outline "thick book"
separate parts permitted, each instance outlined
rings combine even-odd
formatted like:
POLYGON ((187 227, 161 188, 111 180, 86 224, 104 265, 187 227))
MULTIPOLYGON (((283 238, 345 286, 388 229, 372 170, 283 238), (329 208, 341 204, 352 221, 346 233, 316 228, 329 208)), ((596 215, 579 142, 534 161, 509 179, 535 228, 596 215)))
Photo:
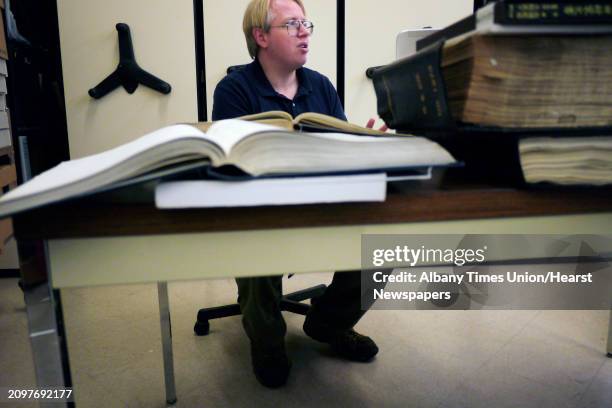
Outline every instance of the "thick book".
POLYGON ((483 34, 521 35, 546 34, 560 34, 567 33, 580 34, 612 33, 612 0, 545 0, 541 1, 527 0, 498 0, 479 9, 475 13, 460 20, 439 31, 417 41, 415 49, 420 50, 438 42, 450 39, 471 32, 476 32, 483 34))
POLYGON ((375 173, 320 176, 295 176, 271 178, 262 178, 247 180, 223 180, 182 178, 160 182, 155 186, 154 195, 157 208, 168 209, 222 207, 245 207, 271 205, 281 205, 358 202, 378 202, 386 200, 387 182, 398 182, 431 180, 433 172, 432 166, 408 171, 403 171, 398 174, 375 173))
POLYGON ((603 136, 599 137, 572 137, 560 138, 546 137, 522 139, 519 143, 519 154, 521 167, 525 181, 529 183, 546 183, 562 185, 582 185, 599 186, 612 184, 612 136, 603 136))
POLYGON ((576 36, 496 36, 474 35, 443 48, 442 67, 450 109, 453 117, 465 123, 506 127, 588 127, 612 125, 612 88, 610 84, 610 67, 612 63, 612 35, 576 36))
POLYGON ((166 127, 143 136, 131 142, 102 153, 62 163, 36 177, 0 198, 0 217, 67 199, 90 194, 129 182, 133 179, 180 164, 184 165, 194 162, 209 161, 215 175, 224 173, 224 169, 236 170, 240 174, 255 177, 371 172, 393 169, 451 165, 456 162, 449 153, 436 143, 422 137, 375 136, 361 136, 331 133, 311 133, 291 131, 268 125, 240 120, 227 120, 214 123, 205 133, 192 125, 175 125, 166 127))
POLYGON ((566 35, 504 36, 475 34, 454 39, 420 51, 412 56, 376 70, 374 80, 378 103, 378 113, 391 128, 407 131, 419 129, 448 129, 458 124, 506 128, 562 128, 607 127, 612 125, 612 91, 610 71, 612 64, 612 34, 585 36, 566 35))
POLYGON ((254 206, 354 202, 384 201, 386 197, 386 187, 387 181, 385 173, 303 177, 269 178, 239 181, 201 180, 186 180, 162 182, 157 185, 155 191, 155 203, 157 208, 165 209, 254 206))

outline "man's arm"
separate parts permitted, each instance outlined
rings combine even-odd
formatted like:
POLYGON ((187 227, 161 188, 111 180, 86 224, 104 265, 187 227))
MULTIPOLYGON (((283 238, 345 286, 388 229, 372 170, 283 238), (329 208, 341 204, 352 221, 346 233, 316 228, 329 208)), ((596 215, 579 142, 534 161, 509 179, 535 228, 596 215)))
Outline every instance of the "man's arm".
MULTIPOLYGON (((325 86, 327 94, 328 100, 330 103, 331 111, 331 115, 344 121, 348 121, 337 92, 330 81, 325 76, 325 86)), ((373 128, 375 122, 375 118, 371 118, 367 123, 365 127, 369 128, 373 128)), ((388 127, 384 124, 378 129, 384 132, 388 130, 388 127)))

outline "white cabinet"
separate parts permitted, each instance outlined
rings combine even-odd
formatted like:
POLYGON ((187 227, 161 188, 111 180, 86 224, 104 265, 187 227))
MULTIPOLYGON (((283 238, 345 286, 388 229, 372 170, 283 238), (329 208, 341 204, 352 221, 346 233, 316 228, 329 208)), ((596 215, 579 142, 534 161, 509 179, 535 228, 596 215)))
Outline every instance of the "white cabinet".
MULTIPOLYGON (((474 1, 470 0, 380 0, 376 1, 366 0, 346 0, 345 83, 345 108, 349 121, 363 125, 372 117, 377 117, 376 106, 376 99, 371 81, 365 75, 366 68, 388 64, 395 59, 396 34, 405 29, 415 29, 429 26, 441 28, 473 12, 474 1)), ((377 125, 383 124, 380 120, 377 125)))
POLYGON ((63 75, 70 153, 71 159, 108 149, 126 142, 162 126, 178 122, 197 122, 197 103, 193 0, 104 0, 57 0, 63 75), (172 85, 171 94, 163 95, 140 84, 133 94, 129 94, 121 87, 98 100, 88 96, 88 90, 96 85, 116 68, 119 60, 118 35, 115 27, 116 23, 126 23, 130 28, 136 60, 142 68, 172 85))

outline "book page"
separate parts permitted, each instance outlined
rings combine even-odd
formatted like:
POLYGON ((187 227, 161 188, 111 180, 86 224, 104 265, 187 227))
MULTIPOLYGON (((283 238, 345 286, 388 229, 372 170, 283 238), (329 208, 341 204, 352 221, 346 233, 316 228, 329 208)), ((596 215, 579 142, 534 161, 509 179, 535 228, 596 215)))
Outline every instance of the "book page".
POLYGON ((102 173, 120 164, 128 161, 132 158, 155 147, 170 143, 177 140, 190 138, 201 139, 205 137, 204 133, 189 125, 172 125, 147 134, 131 142, 104 152, 74 160, 63 162, 57 166, 33 178, 33 179, 4 195, 0 201, 7 201, 49 190, 81 181, 102 173))
POLYGON ((306 112, 299 115, 293 120, 296 125, 302 125, 315 128, 317 127, 326 129, 344 131, 352 133, 378 135, 384 135, 385 132, 375 129, 368 128, 344 121, 328 115, 314 112, 306 112))
POLYGON ((454 164, 455 160, 449 153, 436 143, 423 137, 367 136, 338 133, 274 132, 262 132, 235 145, 228 159, 250 175, 306 174, 315 173, 331 174, 341 172, 354 172, 366 170, 403 169, 418 167, 454 164))
POLYGON ((294 126, 292 121, 289 121, 285 119, 273 118, 275 119, 260 119, 255 121, 255 122, 279 127, 290 131, 294 130, 294 126))
MULTIPOLYGON (((322 132, 321 133, 315 132, 309 132, 304 134, 317 138, 329 140, 334 140, 342 142, 357 143, 361 144, 364 143, 386 143, 392 140, 397 140, 398 136, 391 134, 386 134, 382 136, 377 136, 357 135, 344 133, 322 132)), ((415 137, 415 139, 421 139, 419 138, 415 137)))
POLYGON ((275 119, 279 119, 289 121, 293 120, 292 116, 288 113, 283 111, 265 111, 267 112, 262 112, 254 114, 247 115, 236 118, 239 119, 253 121, 257 121, 275 119))
POLYGON ((279 127, 260 123, 236 119, 228 119, 215 122, 209 129, 206 135, 207 138, 213 141, 222 148, 227 156, 234 146, 244 139, 255 134, 264 132, 267 133, 285 133, 289 134, 294 132, 279 127))
POLYGON ((604 136, 585 137, 565 137, 561 138, 545 137, 540 137, 528 138, 520 140, 519 145, 520 153, 535 151, 560 151, 565 150, 574 151, 578 149, 607 150, 612 150, 612 137, 604 136))

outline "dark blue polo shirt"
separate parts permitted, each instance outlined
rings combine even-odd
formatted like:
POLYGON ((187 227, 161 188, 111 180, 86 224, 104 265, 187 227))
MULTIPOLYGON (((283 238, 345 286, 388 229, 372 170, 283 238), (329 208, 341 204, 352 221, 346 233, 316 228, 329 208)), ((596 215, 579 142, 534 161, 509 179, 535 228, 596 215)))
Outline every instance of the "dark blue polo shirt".
POLYGON ((233 118, 240 116, 275 110, 286 111, 294 117, 304 112, 315 112, 333 116, 342 120, 346 120, 337 92, 327 77, 313 70, 302 67, 296 71, 299 87, 293 101, 275 91, 265 75, 260 64, 256 58, 254 61, 243 68, 233 71, 220 81, 214 92, 212 120, 217 120, 233 118))

